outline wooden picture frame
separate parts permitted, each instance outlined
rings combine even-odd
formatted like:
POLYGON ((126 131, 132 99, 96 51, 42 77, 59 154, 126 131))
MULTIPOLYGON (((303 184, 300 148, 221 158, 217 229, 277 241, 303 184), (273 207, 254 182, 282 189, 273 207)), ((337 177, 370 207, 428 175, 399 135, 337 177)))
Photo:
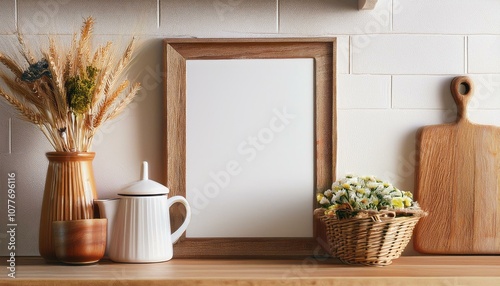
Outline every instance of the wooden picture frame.
MULTIPOLYGON (((317 190, 327 190, 335 178, 336 150, 336 38, 293 38, 291 39, 165 39, 164 44, 164 86, 165 90, 164 105, 165 109, 164 158, 166 177, 166 184, 170 190, 170 196, 178 195, 186 196, 186 61, 204 59, 277 59, 310 58, 314 59, 314 101, 315 165, 315 186, 311 193, 311 201, 305 202, 317 207, 315 196, 317 190)), ((184 234, 174 246, 174 257, 268 257, 301 257, 311 255, 317 250, 318 243, 314 237, 294 238, 186 238, 184 234)), ((183 208, 174 205, 171 209, 172 227, 174 231, 183 221, 186 212, 183 208)), ((313 222, 314 234, 317 230, 317 222, 313 222)))

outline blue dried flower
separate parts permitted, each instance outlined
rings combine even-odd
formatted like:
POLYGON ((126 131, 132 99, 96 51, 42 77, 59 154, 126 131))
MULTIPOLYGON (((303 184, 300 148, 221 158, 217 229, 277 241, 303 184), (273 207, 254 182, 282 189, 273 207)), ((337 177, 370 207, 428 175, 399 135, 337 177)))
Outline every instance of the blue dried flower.
POLYGON ((52 75, 49 69, 49 65, 46 59, 42 59, 42 60, 31 65, 30 65, 26 71, 24 71, 21 77, 21 80, 27 82, 33 82, 39 79, 44 76, 46 76, 52 79, 52 75))

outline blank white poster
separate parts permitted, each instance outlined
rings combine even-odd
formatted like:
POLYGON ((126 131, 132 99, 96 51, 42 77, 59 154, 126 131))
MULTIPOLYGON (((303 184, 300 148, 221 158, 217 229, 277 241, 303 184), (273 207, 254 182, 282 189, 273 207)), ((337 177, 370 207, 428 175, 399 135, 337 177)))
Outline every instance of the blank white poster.
POLYGON ((192 209, 192 218, 186 233, 188 237, 313 237, 314 165, 314 59, 251 59, 246 60, 188 60, 186 70, 186 197, 192 209))

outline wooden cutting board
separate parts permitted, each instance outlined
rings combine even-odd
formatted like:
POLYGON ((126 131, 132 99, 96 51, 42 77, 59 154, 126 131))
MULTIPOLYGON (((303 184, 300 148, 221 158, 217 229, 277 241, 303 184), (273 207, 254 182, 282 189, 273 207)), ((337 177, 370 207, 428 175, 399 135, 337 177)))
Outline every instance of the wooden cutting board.
POLYGON ((455 123, 423 127, 419 131, 417 137, 416 192, 416 199, 424 210, 428 211, 429 215, 419 221, 414 232, 414 247, 418 252, 440 254, 500 254, 500 128, 495 126, 479 125, 470 122, 467 116, 467 105, 473 96, 474 86, 469 77, 455 77, 451 84, 451 91, 457 106, 457 119, 455 123))

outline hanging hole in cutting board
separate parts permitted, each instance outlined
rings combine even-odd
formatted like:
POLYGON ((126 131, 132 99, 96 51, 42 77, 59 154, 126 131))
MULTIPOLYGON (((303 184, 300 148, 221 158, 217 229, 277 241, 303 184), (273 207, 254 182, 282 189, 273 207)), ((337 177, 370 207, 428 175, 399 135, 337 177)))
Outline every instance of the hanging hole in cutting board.
POLYGON ((460 82, 459 89, 459 93, 462 95, 468 95, 471 89, 470 86, 467 82, 462 82, 461 84, 460 82))

